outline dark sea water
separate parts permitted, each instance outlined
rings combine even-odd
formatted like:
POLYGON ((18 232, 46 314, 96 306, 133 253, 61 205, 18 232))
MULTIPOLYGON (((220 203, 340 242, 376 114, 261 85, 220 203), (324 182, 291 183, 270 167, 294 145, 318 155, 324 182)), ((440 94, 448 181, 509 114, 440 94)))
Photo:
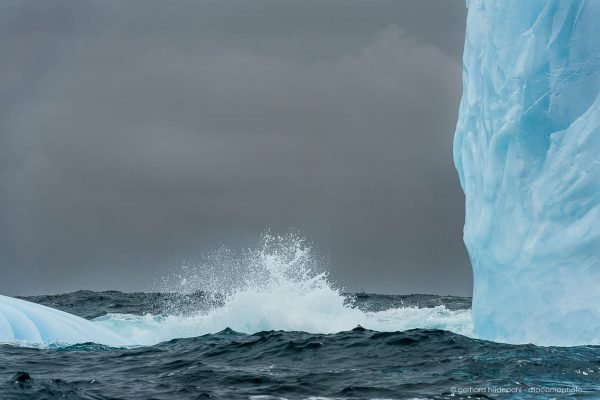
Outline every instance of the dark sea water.
MULTIPOLYGON (((157 344, 126 348, 111 348, 95 344, 32 346, 0 345, 0 399, 346 399, 546 399, 557 398, 600 399, 600 347, 588 346, 567 348, 501 344, 474 339, 443 329, 416 329, 377 331, 358 327, 336 333, 320 334, 297 331, 271 330, 243 333, 228 329, 213 333, 163 341, 157 344)), ((223 307, 224 299, 199 292, 188 295, 80 291, 64 295, 30 297, 25 299, 60 309, 89 319, 123 315, 133 318, 164 313, 165 308, 177 309, 180 317, 168 326, 172 336, 177 336, 178 324, 194 323, 193 315, 200 309, 208 310, 223 307)), ((362 293, 347 297, 354 309, 393 326, 392 318, 422 318, 422 326, 436 326, 434 310, 444 310, 454 319, 468 314, 470 298, 417 295, 389 296, 362 293), (412 315, 389 310, 411 309, 412 315)), ((135 325, 126 332, 135 336, 138 331, 135 325)), ((449 324, 442 313, 442 323, 449 324)))

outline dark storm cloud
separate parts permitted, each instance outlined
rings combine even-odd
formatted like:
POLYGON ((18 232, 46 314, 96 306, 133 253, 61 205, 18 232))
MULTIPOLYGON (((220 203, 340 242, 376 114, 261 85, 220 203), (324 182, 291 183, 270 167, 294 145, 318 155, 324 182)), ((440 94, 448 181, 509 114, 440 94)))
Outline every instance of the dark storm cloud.
POLYGON ((1 293, 55 292, 84 288, 134 290, 145 289, 166 268, 222 243, 235 248, 256 238, 268 227, 273 233, 294 229, 309 237, 330 260, 333 278, 350 289, 394 293, 425 292, 468 294, 470 287, 470 270, 462 244, 463 200, 451 159, 451 144, 460 94, 460 63, 466 10, 463 1, 191 1, 5 2, 0 6, 0 100, 0 241, 1 293))

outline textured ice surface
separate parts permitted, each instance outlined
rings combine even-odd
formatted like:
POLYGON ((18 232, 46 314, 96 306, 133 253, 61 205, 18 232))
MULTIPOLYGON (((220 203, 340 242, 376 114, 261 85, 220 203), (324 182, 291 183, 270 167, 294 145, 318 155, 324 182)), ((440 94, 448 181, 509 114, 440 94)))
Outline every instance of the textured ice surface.
POLYGON ((464 89, 455 139, 454 157, 466 198, 466 218, 464 237, 473 265, 474 281, 473 315, 476 333, 483 338, 502 341, 565 345, 600 342, 600 1, 570 0, 511 0, 481 1, 467 1, 469 7, 463 69, 464 89))
POLYGON ((98 324, 76 316, 54 309, 22 300, 0 295, 0 343, 46 344, 56 342, 72 344, 91 342, 114 346, 127 344, 125 340, 109 329, 98 324))

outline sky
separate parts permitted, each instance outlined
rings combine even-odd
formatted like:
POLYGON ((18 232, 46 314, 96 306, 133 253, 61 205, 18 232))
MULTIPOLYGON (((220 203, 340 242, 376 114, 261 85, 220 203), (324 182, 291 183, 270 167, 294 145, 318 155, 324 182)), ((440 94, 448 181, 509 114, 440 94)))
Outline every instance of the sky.
POLYGON ((0 0, 0 154, 0 293, 10 295, 57 293, 81 289, 150 290, 163 275, 222 246, 237 249, 254 245, 263 233, 296 232, 307 238, 326 265, 332 280, 350 291, 471 295, 471 267, 462 240, 464 200, 452 159, 452 143, 461 92, 461 71, 466 13, 464 0, 228 0, 105 0, 40 1, 0 0))

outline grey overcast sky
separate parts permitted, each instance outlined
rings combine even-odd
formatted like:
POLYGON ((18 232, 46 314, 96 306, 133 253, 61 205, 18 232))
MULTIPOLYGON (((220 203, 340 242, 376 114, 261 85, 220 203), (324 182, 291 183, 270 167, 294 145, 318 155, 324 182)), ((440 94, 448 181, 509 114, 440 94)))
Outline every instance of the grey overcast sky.
POLYGON ((253 242, 268 228, 273 233, 297 231, 314 243, 318 253, 328 259, 331 278, 348 289, 384 293, 471 294, 471 269, 462 241, 464 199, 452 161, 452 143, 461 91, 461 61, 466 13, 464 0, 198 0, 0 1, 0 294, 56 293, 81 289, 147 290, 169 267, 199 256, 221 244, 235 249, 253 242))

